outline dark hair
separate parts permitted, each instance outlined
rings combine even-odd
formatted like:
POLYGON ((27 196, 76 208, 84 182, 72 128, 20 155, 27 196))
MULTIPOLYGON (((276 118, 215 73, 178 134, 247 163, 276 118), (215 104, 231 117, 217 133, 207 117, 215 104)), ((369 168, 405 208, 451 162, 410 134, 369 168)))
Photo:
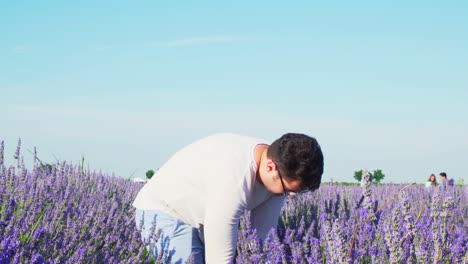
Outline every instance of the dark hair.
POLYGON ((315 138, 303 134, 291 133, 286 133, 270 145, 267 151, 267 156, 274 161, 284 177, 299 181, 302 187, 306 189, 313 190, 318 189, 320 185, 324 166, 323 155, 320 146, 315 138))
POLYGON ((428 179, 429 182, 431 182, 431 185, 436 186, 437 185, 437 181, 435 175, 433 174, 431 174, 428 179), (431 178, 434 177, 434 181, 431 181, 431 178))
POLYGON ((446 178, 447 176, 448 175, 444 172, 441 172, 439 175, 446 178))

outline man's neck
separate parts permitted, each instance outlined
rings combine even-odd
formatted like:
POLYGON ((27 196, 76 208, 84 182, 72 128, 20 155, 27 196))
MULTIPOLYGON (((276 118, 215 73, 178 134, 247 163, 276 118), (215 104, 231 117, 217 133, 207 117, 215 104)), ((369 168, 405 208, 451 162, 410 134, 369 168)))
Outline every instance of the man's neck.
POLYGON ((255 148, 254 156, 255 160, 257 166, 256 177, 259 182, 262 182, 260 178, 259 172, 261 167, 262 161, 266 158, 267 150, 269 146, 265 144, 260 144, 262 145, 257 145, 255 148))

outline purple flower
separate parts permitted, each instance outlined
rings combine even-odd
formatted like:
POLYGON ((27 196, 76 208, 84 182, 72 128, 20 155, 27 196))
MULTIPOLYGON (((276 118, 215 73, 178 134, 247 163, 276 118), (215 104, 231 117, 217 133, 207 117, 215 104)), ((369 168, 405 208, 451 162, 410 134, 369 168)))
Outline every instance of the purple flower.
POLYGON ((43 264, 50 263, 45 261, 41 254, 36 254, 38 253, 31 255, 31 264, 43 264))
MULTIPOLYGON (((363 188, 356 186, 324 185, 317 191, 300 196, 287 202, 281 213, 278 227, 271 229, 264 241, 259 240, 256 231, 251 225, 247 211, 241 224, 237 249, 236 263, 384 263, 388 262, 427 263, 437 261, 441 263, 466 263, 468 242, 466 208, 468 201, 467 188, 456 187, 445 190, 414 186, 401 193, 401 185, 372 186, 364 181, 363 188), (377 204, 382 205, 377 212, 377 204)), ((154 260, 145 247, 164 240, 159 230, 153 229, 149 240, 142 242, 140 232, 141 226, 134 223, 134 210, 131 204, 142 186, 124 179, 86 170, 77 165, 61 162, 39 165, 32 170, 25 169, 19 150, 15 153, 20 167, 4 164, 4 142, 0 141, 0 222, 0 263, 149 263, 153 261, 160 264, 169 261, 171 252, 161 252, 154 260)))

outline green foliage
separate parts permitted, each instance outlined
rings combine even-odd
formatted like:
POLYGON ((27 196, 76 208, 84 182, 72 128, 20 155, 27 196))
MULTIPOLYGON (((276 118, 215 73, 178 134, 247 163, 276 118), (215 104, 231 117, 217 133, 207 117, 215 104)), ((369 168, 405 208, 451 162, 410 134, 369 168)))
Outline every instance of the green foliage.
POLYGON ((84 163, 85 159, 83 154, 81 164, 81 173, 83 177, 85 174, 84 167, 84 163))
POLYGON ((42 209, 38 216, 38 217, 37 221, 33 224, 32 228, 25 234, 19 234, 19 239, 20 237, 21 244, 23 247, 29 243, 34 233, 38 228, 41 223, 44 216, 46 210, 49 204, 50 203, 46 203, 45 207, 43 208, 42 209))
POLYGON ((384 179, 385 175, 382 171, 381 169, 376 169, 378 170, 374 170, 371 174, 371 181, 374 182, 379 183, 384 179))
POLYGON ((340 185, 345 186, 359 186, 359 183, 349 182, 341 182, 340 185))
POLYGON ((354 178, 359 182, 361 182, 362 178, 363 171, 361 170, 357 171, 355 171, 354 174, 354 178))
POLYGON ((456 183, 455 185, 459 187, 464 187, 465 183, 464 182, 464 178, 460 178, 456 183))
POLYGON ((39 165, 39 169, 43 172, 48 174, 52 173, 53 170, 55 166, 48 163, 42 163, 39 165))
POLYGON ((148 180, 152 178, 155 173, 153 170, 148 170, 146 173, 146 177, 148 180))
POLYGON ((329 185, 338 186, 358 186, 361 184, 354 182, 322 182, 321 186, 329 185))
MULTIPOLYGON (((371 172, 369 172, 370 176, 370 180, 371 182, 380 183, 384 179, 385 175, 382 171, 381 169, 376 169, 378 170, 374 170, 371 174, 371 172)), ((361 182, 363 173, 363 170, 359 170, 354 172, 354 179, 355 179, 359 182, 361 182)))

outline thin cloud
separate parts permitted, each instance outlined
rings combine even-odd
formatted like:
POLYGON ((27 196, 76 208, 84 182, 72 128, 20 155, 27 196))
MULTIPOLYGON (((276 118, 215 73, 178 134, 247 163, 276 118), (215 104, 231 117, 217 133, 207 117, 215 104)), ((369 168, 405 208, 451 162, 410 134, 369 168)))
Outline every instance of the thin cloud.
POLYGON ((206 44, 219 43, 228 43, 238 41, 243 39, 242 37, 236 36, 223 35, 219 36, 211 36, 207 37, 191 38, 177 40, 160 43, 164 46, 170 47, 185 46, 202 45, 206 44))

